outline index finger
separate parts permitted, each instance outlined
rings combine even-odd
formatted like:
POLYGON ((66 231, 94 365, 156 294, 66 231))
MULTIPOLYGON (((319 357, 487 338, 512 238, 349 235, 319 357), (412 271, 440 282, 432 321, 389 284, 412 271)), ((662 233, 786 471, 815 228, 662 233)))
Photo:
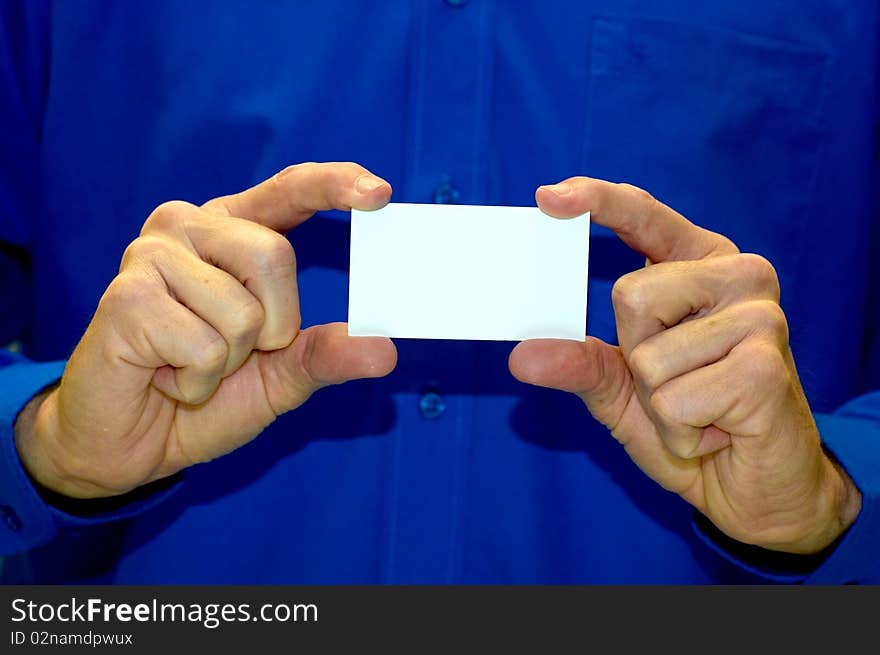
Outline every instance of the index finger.
POLYGON ((541 210, 555 217, 568 218, 591 212, 591 222, 610 228, 629 246, 653 262, 700 259, 716 255, 738 253, 736 246, 726 237, 697 226, 669 207, 658 201, 645 191, 628 184, 619 184, 583 177, 572 177, 558 184, 539 187, 536 193, 536 201, 541 210))
POLYGON ((389 183, 361 166, 352 162, 316 163, 309 162, 290 166, 261 183, 242 192, 213 199, 203 205, 204 209, 230 216, 248 219, 280 232, 285 232, 297 226, 318 211, 334 209, 346 211, 354 208, 366 210, 381 208, 391 197, 391 187, 389 183))

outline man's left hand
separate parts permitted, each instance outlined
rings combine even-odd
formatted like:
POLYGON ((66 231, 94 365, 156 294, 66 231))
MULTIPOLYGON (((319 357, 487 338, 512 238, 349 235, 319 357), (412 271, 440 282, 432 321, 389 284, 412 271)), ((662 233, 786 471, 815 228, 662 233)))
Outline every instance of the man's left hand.
POLYGON ((605 424, 639 467, 663 487, 682 496, 731 538, 769 549, 793 553, 817 553, 829 545, 851 525, 860 511, 861 496, 849 477, 824 453, 814 419, 800 384, 789 345, 787 321, 779 303, 779 286, 773 265, 758 255, 743 254, 725 237, 699 227, 636 187, 585 178, 572 178, 557 185, 539 188, 535 197, 542 211, 563 219, 590 211, 592 222, 611 228, 624 242, 647 258, 646 266, 617 280, 612 293, 619 347, 588 336, 584 342, 539 340, 521 342, 510 355, 510 370, 521 381, 576 393, 596 419, 605 424))

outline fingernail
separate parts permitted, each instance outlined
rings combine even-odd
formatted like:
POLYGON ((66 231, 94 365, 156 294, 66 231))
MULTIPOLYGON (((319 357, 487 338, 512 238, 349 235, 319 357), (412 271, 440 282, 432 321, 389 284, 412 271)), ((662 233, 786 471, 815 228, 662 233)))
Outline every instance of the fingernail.
POLYGON ((357 178, 355 183, 355 187, 358 192, 362 194, 366 194, 385 184, 382 180, 370 174, 363 174, 357 178))
POLYGON ((566 183, 560 183, 553 185, 548 185, 544 188, 546 188, 555 194, 559 196, 565 195, 571 192, 572 189, 570 185, 566 183))

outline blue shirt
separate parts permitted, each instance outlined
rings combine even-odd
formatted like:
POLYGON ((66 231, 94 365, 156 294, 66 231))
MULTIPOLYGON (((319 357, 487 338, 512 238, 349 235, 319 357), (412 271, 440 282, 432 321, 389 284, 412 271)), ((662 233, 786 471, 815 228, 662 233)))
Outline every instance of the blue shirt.
MULTIPOLYGON (((866 0, 619 1, 523 2, 415 0, 408 2, 56 2, 6 0, 0 6, 0 334, 3 344, 18 338, 27 357, 5 354, 0 372, 0 540, 6 581, 155 583, 618 582, 880 581, 880 393, 878 289, 878 2, 866 0), (692 508, 645 477, 573 395, 521 385, 507 371, 508 343, 400 340, 398 368, 387 378, 324 389, 239 451, 105 505, 68 503, 38 492, 24 473, 11 440, 13 419, 28 399, 56 378, 150 209, 170 198, 196 202, 245 188, 293 162, 358 161, 393 183, 396 201, 531 205, 536 186, 579 174, 637 184, 700 224, 771 260, 779 273, 797 366, 828 450, 839 459, 864 495, 861 515, 841 540, 819 558, 778 557, 733 543, 694 521, 692 508)), ((329 212, 314 217, 289 235, 297 253, 304 325, 346 319, 349 216, 329 212)), ((592 236, 587 333, 615 342, 609 291, 614 280, 643 262, 601 228, 592 236)))

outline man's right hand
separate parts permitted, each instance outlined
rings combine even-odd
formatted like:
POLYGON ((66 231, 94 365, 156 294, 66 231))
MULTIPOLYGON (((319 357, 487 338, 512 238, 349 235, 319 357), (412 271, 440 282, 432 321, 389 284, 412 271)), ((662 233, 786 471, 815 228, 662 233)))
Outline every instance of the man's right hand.
POLYGON ((375 209, 389 202, 391 186, 354 163, 306 164, 288 167, 270 179, 239 194, 217 198, 200 207, 181 202, 164 203, 147 219, 140 236, 125 251, 119 274, 108 287, 89 326, 70 359, 59 387, 34 402, 16 423, 16 443, 24 465, 37 482, 54 491, 74 498, 115 496, 231 451, 251 440, 280 414, 300 406, 319 387, 359 378, 386 376, 396 365, 396 350, 389 338, 348 336, 345 323, 318 325, 301 331, 294 251, 284 234, 320 210, 375 209))

